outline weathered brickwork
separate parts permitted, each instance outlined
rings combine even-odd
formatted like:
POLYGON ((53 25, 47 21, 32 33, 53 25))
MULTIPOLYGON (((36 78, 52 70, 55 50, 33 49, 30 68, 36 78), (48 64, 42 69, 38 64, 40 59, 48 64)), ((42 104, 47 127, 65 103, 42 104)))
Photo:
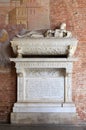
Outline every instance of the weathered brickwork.
POLYGON ((75 57, 78 57, 78 63, 77 61, 74 65, 73 80, 73 99, 75 102, 77 108, 77 112, 80 118, 81 119, 86 120, 86 88, 86 35, 86 16, 86 1, 78 0, 51 0, 51 27, 53 28, 58 27, 58 25, 62 22, 66 22, 68 26, 67 28, 72 31, 73 35, 75 35, 79 41, 78 47, 76 52, 75 57))
POLYGON ((10 116, 10 112, 12 111, 13 103, 16 102, 16 74, 14 69, 11 69, 9 70, 5 68, 1 69, 3 68, 0 68, 0 122, 9 122, 10 116))
MULTIPOLYGON (((71 31, 72 31, 73 35, 77 37, 79 41, 78 47, 76 53, 75 52, 75 57, 78 57, 78 60, 75 64, 74 62, 73 81, 73 99, 76 105, 78 114, 80 119, 86 120, 86 35, 86 0, 50 0, 50 18, 51 28, 55 28, 60 26, 59 25, 63 22, 66 22, 67 24, 67 29, 71 31)), ((12 110, 13 103, 16 102, 16 74, 14 69, 10 69, 10 71, 7 71, 7 70, 5 67, 2 72, 2 68, 0 68, 0 122, 9 122, 10 117, 10 113, 12 110)))

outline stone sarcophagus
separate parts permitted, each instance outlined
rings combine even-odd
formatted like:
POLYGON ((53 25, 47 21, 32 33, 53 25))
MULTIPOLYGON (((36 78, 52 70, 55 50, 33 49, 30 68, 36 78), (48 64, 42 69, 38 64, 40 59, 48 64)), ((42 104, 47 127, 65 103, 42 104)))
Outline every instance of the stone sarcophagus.
POLYGON ((77 39, 73 38, 14 38, 12 42, 11 40, 11 45, 13 49, 14 53, 18 55, 18 57, 22 57, 22 55, 42 55, 46 56, 47 54, 47 56, 51 55, 56 56, 64 55, 69 57, 73 56, 77 47, 77 39))
POLYGON ((76 122, 76 109, 74 104, 72 100, 72 78, 73 62, 77 61, 76 60, 75 58, 72 58, 77 46, 77 39, 73 38, 74 37, 69 37, 70 33, 68 33, 68 37, 62 37, 64 33, 62 32, 65 30, 56 30, 55 35, 55 37, 51 37, 53 35, 53 31, 48 31, 46 35, 50 37, 40 37, 37 34, 36 38, 26 37, 24 37, 14 38, 12 42, 11 40, 11 45, 15 54, 19 55, 18 56, 17 58, 11 58, 10 60, 14 62, 15 64, 17 76, 17 102, 14 104, 13 111, 11 114, 11 123, 24 124, 71 124, 76 122), (48 57, 43 57, 39 58, 35 57, 36 58, 26 57, 28 58, 21 57, 24 55, 29 55, 50 56, 48 57), (62 55, 67 56, 63 58, 59 57, 60 58, 54 57, 49 57, 53 55, 54 56, 60 56, 62 55))

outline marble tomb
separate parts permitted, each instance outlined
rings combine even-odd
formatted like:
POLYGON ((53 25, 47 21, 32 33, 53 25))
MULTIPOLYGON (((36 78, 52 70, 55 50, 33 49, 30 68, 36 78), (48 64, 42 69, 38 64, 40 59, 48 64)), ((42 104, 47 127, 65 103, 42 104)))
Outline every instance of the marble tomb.
POLYGON ((15 58, 11 58, 9 59, 15 63, 15 64, 17 76, 17 102, 14 104, 13 111, 11 114, 11 123, 22 124, 70 124, 75 123, 76 119, 76 109, 75 105, 72 100, 72 80, 73 62, 77 61, 77 59, 72 57, 76 49, 78 40, 72 37, 38 37, 34 38, 28 37, 16 37, 11 42, 14 53, 19 57, 15 58), (32 57, 27 58, 23 58, 23 55, 36 55, 49 56, 49 58, 43 58, 45 57, 40 58, 34 57, 36 58, 30 58, 32 57), (60 58, 54 57, 55 58, 50 57, 51 55, 56 56, 66 55, 68 57, 62 58, 58 57, 60 58))

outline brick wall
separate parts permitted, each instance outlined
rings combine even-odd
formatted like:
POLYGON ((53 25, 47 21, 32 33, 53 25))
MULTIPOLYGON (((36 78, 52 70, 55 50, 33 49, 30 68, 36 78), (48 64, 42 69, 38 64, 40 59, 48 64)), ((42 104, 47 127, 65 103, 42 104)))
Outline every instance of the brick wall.
POLYGON ((67 29, 72 31, 73 35, 77 37, 79 41, 78 47, 76 52, 75 57, 78 57, 78 62, 74 63, 73 76, 73 99, 75 102, 77 108, 77 112, 80 118, 81 119, 86 120, 86 35, 85 37, 86 33, 86 1, 84 0, 51 0, 50 6, 51 16, 51 27, 54 28, 59 26, 61 22, 66 22, 67 24, 67 29))
MULTIPOLYGON (((77 37, 79 41, 78 47, 76 53, 75 52, 75 57, 78 57, 78 61, 74 63, 73 76, 73 99, 75 103, 77 108, 77 112, 80 118, 81 119, 86 120, 86 81, 86 35, 85 37, 86 31, 86 0, 50 0, 50 18, 51 28, 55 28, 60 26, 59 25, 63 22, 66 22, 67 24, 67 29, 71 31, 72 31, 73 35, 77 37)), ((13 103, 16 102, 16 75, 15 68, 14 70, 13 67, 9 69, 9 70, 5 68, 0 68, 0 122, 9 122, 10 116, 10 112, 12 111, 13 103)))
POLYGON ((3 68, 5 67, 1 68, 0 66, 0 122, 2 122, 0 123, 9 122, 10 118, 10 113, 12 110, 12 108, 15 101, 16 103, 16 74, 14 69, 13 68, 7 69, 9 68, 3 68))

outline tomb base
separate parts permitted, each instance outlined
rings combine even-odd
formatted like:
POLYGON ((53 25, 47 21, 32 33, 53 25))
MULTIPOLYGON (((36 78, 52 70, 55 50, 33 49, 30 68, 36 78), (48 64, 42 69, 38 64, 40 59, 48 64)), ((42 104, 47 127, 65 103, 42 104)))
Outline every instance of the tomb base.
POLYGON ((35 104, 35 106, 31 106, 23 104, 22 105, 18 104, 16 104, 13 110, 15 111, 12 113, 11 114, 11 123, 16 124, 76 124, 77 120, 76 111, 75 106, 72 104, 63 104, 63 106, 62 106, 59 104, 57 104, 57 106, 52 104, 52 106, 47 105, 45 106, 47 107, 43 106, 43 104, 39 107, 38 108, 35 104))
POLYGON ((72 101, 72 76, 73 62, 77 60, 73 58, 26 58, 25 59, 21 58, 12 58, 11 61, 14 61, 16 65, 17 79, 17 102, 14 104, 13 111, 11 114, 11 123, 22 124, 75 124, 77 119, 75 106, 72 101))

